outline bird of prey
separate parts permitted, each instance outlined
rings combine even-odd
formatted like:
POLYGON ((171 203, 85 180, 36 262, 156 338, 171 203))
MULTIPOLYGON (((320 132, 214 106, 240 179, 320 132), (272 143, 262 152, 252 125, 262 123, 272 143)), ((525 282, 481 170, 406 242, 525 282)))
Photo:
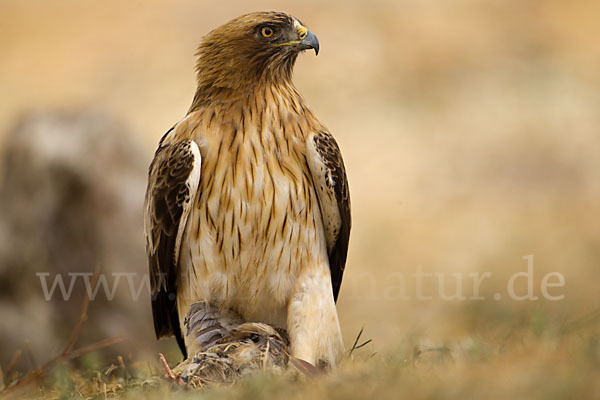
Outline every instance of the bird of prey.
POLYGON ((229 321, 237 319, 264 323, 287 330, 293 356, 319 366, 335 366, 344 350, 335 303, 339 292, 346 260, 351 223, 349 191, 345 169, 338 145, 325 126, 318 120, 292 82, 292 71, 299 52, 312 49, 319 54, 318 38, 293 16, 277 12, 257 12, 238 17, 208 33, 202 40, 197 53, 197 90, 187 115, 173 126, 161 139, 150 166, 145 205, 145 231, 151 281, 153 318, 157 338, 174 335, 185 357, 213 343, 227 330, 229 321), (191 339, 187 336, 185 319, 192 305, 199 302, 207 306, 201 317, 205 327, 191 339))

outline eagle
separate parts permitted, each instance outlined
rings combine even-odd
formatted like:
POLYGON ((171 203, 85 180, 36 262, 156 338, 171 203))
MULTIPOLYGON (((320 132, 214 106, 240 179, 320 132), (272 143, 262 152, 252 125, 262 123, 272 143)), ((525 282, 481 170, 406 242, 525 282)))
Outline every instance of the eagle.
POLYGON ((338 144, 328 130, 317 118, 292 82, 293 67, 299 54, 306 50, 319 51, 319 40, 297 18, 282 12, 255 12, 236 18, 204 35, 197 52, 197 90, 187 114, 163 135, 150 165, 145 204, 145 235, 151 285, 151 300, 156 338, 175 336, 184 357, 206 348, 231 330, 232 321, 256 321, 287 331, 291 355, 314 365, 326 367, 338 364, 344 349, 336 305, 346 261, 351 223, 349 189, 344 165, 338 144), (191 322, 186 318, 193 305, 195 322, 191 325, 202 327, 194 336, 187 333, 191 322))

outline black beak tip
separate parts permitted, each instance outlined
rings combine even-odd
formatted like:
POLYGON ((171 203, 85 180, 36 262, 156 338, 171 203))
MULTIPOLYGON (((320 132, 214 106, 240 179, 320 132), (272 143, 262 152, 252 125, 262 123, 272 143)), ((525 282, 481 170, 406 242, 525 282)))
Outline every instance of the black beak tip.
POLYGON ((318 39, 316 35, 310 31, 308 31, 305 38, 301 41, 301 48, 304 49, 314 49, 315 53, 315 55, 318 55, 320 47, 318 39))

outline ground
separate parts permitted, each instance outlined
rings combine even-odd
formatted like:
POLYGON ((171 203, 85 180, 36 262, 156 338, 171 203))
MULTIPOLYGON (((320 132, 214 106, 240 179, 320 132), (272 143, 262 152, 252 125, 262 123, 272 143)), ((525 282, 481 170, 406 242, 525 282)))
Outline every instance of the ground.
MULTIPOLYGON (((496 399, 515 398, 532 399, 597 398, 600 394, 600 342, 596 327, 600 320, 600 314, 596 313, 578 320, 566 321, 547 320, 541 323, 539 314, 522 315, 509 325, 504 318, 497 320, 497 330, 486 335, 465 338, 459 342, 434 343, 419 337, 404 337, 396 345, 373 353, 373 342, 355 350, 338 369, 319 377, 308 377, 296 372, 290 372, 282 376, 267 373, 244 379, 233 386, 213 387, 195 390, 185 389, 166 379, 157 358, 146 362, 119 359, 110 364, 102 360, 101 354, 90 354, 82 358, 77 368, 65 363, 57 363, 43 379, 43 384, 12 392, 12 396, 45 399, 72 398, 76 399, 113 398, 185 399, 189 398, 242 399, 247 398, 278 399, 283 397, 291 399, 408 398, 451 399, 458 398, 481 398, 496 399)), ((357 344, 363 343, 369 332, 363 332, 357 344)))

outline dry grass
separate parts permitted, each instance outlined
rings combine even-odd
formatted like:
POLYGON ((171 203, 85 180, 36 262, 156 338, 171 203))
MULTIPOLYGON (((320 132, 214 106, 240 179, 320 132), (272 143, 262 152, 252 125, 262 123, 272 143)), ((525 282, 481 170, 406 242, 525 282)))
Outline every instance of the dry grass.
MULTIPOLYGON (((337 137, 345 157, 350 180, 354 221, 348 266, 338 305, 347 347, 363 325, 372 343, 355 352, 353 359, 328 376, 309 382, 291 377, 259 376, 230 389, 213 389, 205 397, 322 398, 406 397, 449 398, 600 398, 599 298, 600 214, 600 49, 597 1, 525 0, 491 1, 459 0, 449 1, 383 0, 365 4, 356 1, 310 2, 235 1, 210 8, 203 3, 181 0, 167 5, 153 0, 138 4, 110 0, 93 5, 74 1, 3 2, 0 75, 0 126, 7 126, 19 113, 32 108, 68 108, 97 104, 129 122, 149 157, 161 134, 184 114, 193 93, 193 50, 202 33, 231 17, 256 9, 283 9, 300 17, 319 37, 323 47, 318 57, 303 56, 296 67, 296 82, 316 112, 337 137), (452 273, 492 273, 480 291, 487 300, 417 300, 412 275, 420 265, 425 272, 446 273, 448 294, 452 292, 452 273), (534 255, 534 288, 539 297, 543 275, 560 271, 566 285, 551 292, 566 296, 560 301, 517 301, 507 298, 507 283, 511 275, 527 269, 523 256, 534 255), (402 298, 402 278, 405 282, 406 299, 402 298)), ((134 340, 124 366, 107 367, 111 360, 101 360, 88 368, 59 366, 33 394, 43 397, 128 397, 185 398, 191 395, 153 378, 159 371, 155 343, 134 340)), ((434 280, 423 285, 425 294, 439 293, 434 280)), ((464 281, 465 295, 472 295, 471 281, 464 281)), ((177 360, 175 349, 166 357, 177 360)), ((138 332, 124 332, 134 339, 138 332)))
POLYGON ((46 376, 39 386, 13 392, 13 398, 63 399, 126 398, 172 399, 203 398, 236 399, 253 398, 275 399, 284 397, 291 399, 315 398, 340 399, 363 398, 429 398, 433 399, 478 398, 502 399, 509 398, 538 399, 561 398, 597 398, 600 394, 599 370, 600 340, 590 327, 578 327, 577 332, 560 331, 537 333, 537 328, 531 326, 512 331, 509 336, 491 341, 487 338, 477 337, 466 338, 459 342, 424 343, 415 338, 403 338, 397 346, 375 354, 368 348, 358 350, 336 370, 327 375, 310 379, 297 373, 277 375, 267 373, 236 381, 234 385, 214 386, 200 390, 185 389, 167 380, 156 362, 147 364, 138 362, 126 364, 122 361, 100 368, 90 360, 87 369, 77 369, 58 363, 46 376))

